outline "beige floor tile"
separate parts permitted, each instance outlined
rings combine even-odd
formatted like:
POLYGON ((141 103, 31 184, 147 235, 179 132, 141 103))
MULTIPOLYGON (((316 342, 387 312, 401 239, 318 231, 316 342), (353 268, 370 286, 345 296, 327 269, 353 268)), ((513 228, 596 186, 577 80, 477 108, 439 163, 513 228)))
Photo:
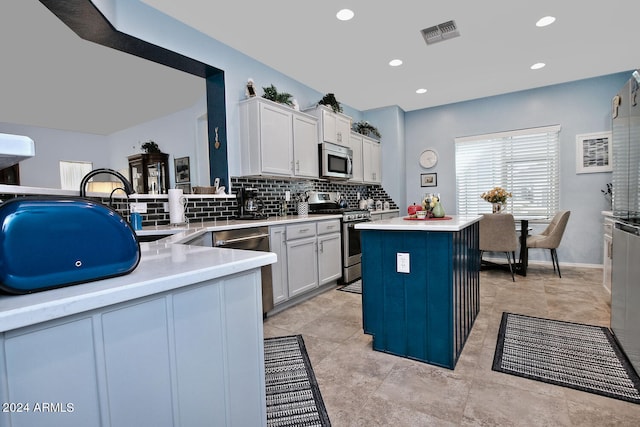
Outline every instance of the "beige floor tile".
POLYGON ((562 267, 563 278, 558 278, 551 265, 530 265, 527 277, 517 276, 515 284, 507 271, 481 271, 480 311, 454 371, 372 350, 372 338, 362 332, 361 295, 334 290, 328 291, 305 302, 266 319, 264 325, 265 336, 302 334, 333 426, 392 426, 396 427, 437 426, 640 426, 640 405, 492 371, 492 365, 502 312, 508 312, 609 327, 610 296, 602 286, 602 270, 562 267))

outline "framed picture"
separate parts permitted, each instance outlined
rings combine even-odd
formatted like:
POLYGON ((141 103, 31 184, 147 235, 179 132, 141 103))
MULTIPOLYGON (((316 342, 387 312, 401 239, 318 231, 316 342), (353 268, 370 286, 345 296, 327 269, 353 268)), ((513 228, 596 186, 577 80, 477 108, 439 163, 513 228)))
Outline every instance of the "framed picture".
POLYGON ((176 183, 181 183, 190 182, 190 166, 189 157, 183 157, 174 159, 175 169, 175 179, 176 183))
POLYGON ((437 186, 437 173, 424 173, 426 174, 421 174, 421 187, 433 187, 437 186))
POLYGON ((611 132, 600 132, 598 133, 582 134, 576 135, 576 174, 586 173, 612 172, 612 147, 611 132))

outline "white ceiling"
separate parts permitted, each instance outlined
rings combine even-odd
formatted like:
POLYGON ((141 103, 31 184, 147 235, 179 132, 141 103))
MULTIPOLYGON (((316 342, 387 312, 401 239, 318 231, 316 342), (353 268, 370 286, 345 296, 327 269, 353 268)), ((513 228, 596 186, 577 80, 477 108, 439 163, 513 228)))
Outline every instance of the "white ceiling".
MULTIPOLYGON (((442 2, 408 0, 374 2, 370 0, 277 1, 141 0, 322 93, 333 92, 340 102, 362 111, 395 104, 408 111, 624 71, 639 67, 637 33, 640 2, 627 0, 605 2, 561 1, 465 0, 442 2), (454 19, 462 36, 427 47, 419 30, 454 19), (335 13, 344 6, 355 10, 355 18, 347 23, 336 20, 335 13), (558 20, 547 28, 537 28, 534 23, 544 15, 554 15, 558 20), (403 66, 392 68, 387 64, 393 58, 403 59, 403 66), (535 62, 545 62, 547 67, 536 71, 528 69, 535 62), (422 87, 429 91, 419 96, 415 90, 422 87)), ((81 40, 36 0, 1 0, 0 5, 0 95, 0 121, 105 134, 193 105, 204 93, 204 80, 81 40)), ((271 82, 255 82, 265 86, 271 82)))
POLYGON ((0 122, 12 123, 106 135, 125 128, 190 107, 206 95, 204 79, 81 39, 37 0, 0 0, 0 122))
POLYGON ((640 66, 638 33, 639 29, 640 2, 633 0, 592 1, 564 0, 515 1, 511 0, 468 0, 446 1, 400 0, 393 1, 343 0, 306 1, 296 0, 261 1, 249 0, 218 1, 200 0, 141 0, 169 15, 323 93, 332 92, 339 101, 362 111, 395 104, 407 111, 629 70, 640 66), (460 37, 427 46, 419 30, 454 19, 460 31, 460 37), (338 21, 334 15, 343 7, 355 11, 355 18, 347 22, 338 21), (558 20, 548 28, 536 28, 535 22, 545 15, 554 15, 558 20), (405 63, 396 69, 387 65, 394 58, 402 59, 405 63), (534 72, 528 68, 539 61, 548 65, 534 72), (426 88, 428 92, 422 95, 415 94, 417 88, 426 88))

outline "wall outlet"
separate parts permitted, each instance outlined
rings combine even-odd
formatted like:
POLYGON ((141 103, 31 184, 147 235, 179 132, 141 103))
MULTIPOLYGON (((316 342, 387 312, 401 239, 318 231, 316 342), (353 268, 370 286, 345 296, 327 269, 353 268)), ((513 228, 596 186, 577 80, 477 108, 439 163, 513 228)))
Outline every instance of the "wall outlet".
POLYGON ((167 213, 170 211, 169 206, 169 202, 163 202, 163 210, 166 214, 167 213))
POLYGON ((285 192, 285 201, 290 201, 290 192, 291 191, 287 190, 285 192))
POLYGON ((402 273, 410 273, 410 254, 408 253, 397 253, 397 272, 402 273))
POLYGON ((131 203, 130 204, 130 212, 147 213, 147 203, 133 202, 131 203))

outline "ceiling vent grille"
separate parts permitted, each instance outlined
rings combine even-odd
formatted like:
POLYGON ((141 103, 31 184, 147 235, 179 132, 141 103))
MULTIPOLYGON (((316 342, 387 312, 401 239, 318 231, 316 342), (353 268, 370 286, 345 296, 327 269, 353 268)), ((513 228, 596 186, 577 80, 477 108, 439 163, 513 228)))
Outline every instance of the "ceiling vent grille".
POLYGON ((428 45, 456 37, 458 37, 460 34, 454 20, 451 20, 438 25, 423 29, 421 32, 425 40, 428 45))

